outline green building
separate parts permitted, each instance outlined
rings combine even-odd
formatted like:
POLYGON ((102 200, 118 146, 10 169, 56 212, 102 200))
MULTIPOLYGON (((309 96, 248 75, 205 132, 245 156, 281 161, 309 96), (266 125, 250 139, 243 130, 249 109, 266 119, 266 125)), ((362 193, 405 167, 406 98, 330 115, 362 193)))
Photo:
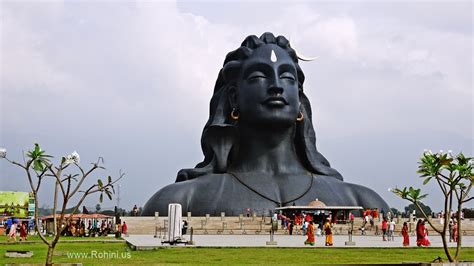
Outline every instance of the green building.
POLYGON ((31 218, 34 216, 35 206, 35 202, 34 198, 32 194, 28 192, 6 191, 0 191, 0 217, 10 217, 27 218, 31 218))

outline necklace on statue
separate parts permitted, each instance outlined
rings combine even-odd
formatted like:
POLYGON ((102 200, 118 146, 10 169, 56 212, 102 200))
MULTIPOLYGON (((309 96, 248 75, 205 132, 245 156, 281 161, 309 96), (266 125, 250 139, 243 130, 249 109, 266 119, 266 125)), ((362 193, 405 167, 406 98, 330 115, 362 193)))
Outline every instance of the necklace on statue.
POLYGON ((235 178, 240 183, 251 191, 263 198, 264 198, 276 204, 277 204, 278 207, 282 207, 287 204, 291 202, 295 201, 301 198, 307 194, 310 190, 312 187, 314 178, 312 173, 310 173, 310 184, 308 188, 300 195, 288 201, 282 202, 280 202, 269 197, 259 192, 255 189, 241 180, 235 173, 229 172, 227 173, 229 174, 235 178))

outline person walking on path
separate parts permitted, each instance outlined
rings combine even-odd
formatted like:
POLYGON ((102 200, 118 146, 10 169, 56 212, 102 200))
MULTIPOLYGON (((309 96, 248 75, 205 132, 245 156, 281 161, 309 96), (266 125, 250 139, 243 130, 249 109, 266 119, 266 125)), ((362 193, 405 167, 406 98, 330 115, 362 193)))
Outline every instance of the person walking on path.
POLYGON ((403 242, 403 246, 408 246, 410 245, 409 241, 409 237, 408 226, 407 222, 404 222, 402 229, 403 242))
POLYGON ((454 242, 458 242, 458 226, 456 221, 454 221, 452 229, 453 232, 452 237, 454 242))
POLYGON ((419 218, 416 229, 417 241, 417 246, 430 246, 430 243, 427 237, 427 231, 423 221, 420 219, 419 218))
POLYGON ((125 221, 124 220, 122 227, 122 234, 125 236, 127 233, 127 226, 125 221))
POLYGON ((394 222, 393 218, 389 224, 389 230, 388 241, 394 241, 394 237, 395 225, 395 220, 394 222))
POLYGON ((13 239, 16 243, 16 236, 17 226, 17 222, 15 221, 14 220, 10 228, 10 230, 8 236, 8 241, 10 241, 13 237, 13 239))
POLYGON ((453 240, 453 236, 454 236, 453 232, 453 228, 454 222, 453 224, 453 219, 450 218, 449 225, 449 242, 452 242, 453 240))
POLYGON ((290 220, 288 225, 288 229, 289 235, 292 235, 293 233, 294 221, 292 220, 290 220))
POLYGON ((307 239, 304 243, 306 244, 304 245, 309 245, 313 246, 315 245, 315 241, 314 226, 313 221, 311 220, 308 225, 306 231, 307 239))
POLYGON ((20 227, 20 241, 26 241, 27 239, 27 227, 25 223, 22 223, 20 227))
POLYGON ((387 241, 387 233, 388 223, 386 218, 384 218, 382 222, 382 231, 383 241, 387 241))
POLYGON ((325 233, 325 246, 333 246, 333 236, 331 228, 330 219, 328 218, 325 223, 323 228, 325 233))

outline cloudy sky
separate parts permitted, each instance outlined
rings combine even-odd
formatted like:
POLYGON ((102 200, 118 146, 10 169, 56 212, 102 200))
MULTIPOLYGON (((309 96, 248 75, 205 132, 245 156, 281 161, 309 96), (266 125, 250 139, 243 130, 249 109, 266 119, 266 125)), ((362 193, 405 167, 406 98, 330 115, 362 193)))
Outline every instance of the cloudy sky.
MULTIPOLYGON (((320 2, 275 3, 269 2, 202 2, 124 1, 118 2, 60 1, 1 1, 0 102, 0 146, 7 148, 9 159, 22 160, 22 152, 31 148, 36 141, 57 159, 76 150, 84 166, 104 156, 107 169, 92 178, 91 182, 101 175, 117 176, 120 168, 127 174, 121 183, 120 206, 129 209, 135 204, 142 206, 150 196, 160 188, 175 181, 177 170, 192 167, 203 159, 200 144, 201 131, 208 117, 208 106, 217 74, 227 53, 237 48, 247 35, 259 35, 267 31, 292 38, 292 45, 304 56, 320 56, 317 61, 300 63, 306 76, 305 91, 312 103, 318 148, 347 181, 368 186, 380 193, 390 205, 400 209, 409 204, 388 192, 389 186, 422 186, 422 180, 416 175, 417 162, 424 149, 461 151, 474 156, 473 115, 473 7, 472 2, 357 2, 353 1, 336 3, 320 2)), ((0 190, 28 191, 26 177, 20 170, 2 161, 0 165, 0 190)), ((436 212, 442 209, 442 196, 435 185, 422 188, 431 195, 426 201, 436 212)), ((42 203, 51 205, 51 187, 46 185, 40 195, 42 203)), ((97 196, 87 200, 88 207, 97 204, 97 196)), ((116 200, 102 203, 105 208, 115 206, 116 200)))

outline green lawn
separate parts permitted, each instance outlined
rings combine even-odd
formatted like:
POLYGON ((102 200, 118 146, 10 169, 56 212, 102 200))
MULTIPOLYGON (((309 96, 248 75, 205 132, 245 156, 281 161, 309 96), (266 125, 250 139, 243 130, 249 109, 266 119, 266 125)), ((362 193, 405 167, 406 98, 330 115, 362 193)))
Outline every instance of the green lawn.
MULTIPOLYGON (((165 248, 149 251, 131 251, 125 243, 108 243, 104 242, 90 243, 79 242, 73 243, 66 242, 58 244, 55 252, 54 263, 81 262, 87 265, 108 264, 161 264, 254 264, 286 264, 345 263, 391 263, 414 262, 429 262, 440 256, 445 259, 443 248, 320 248, 205 248, 189 247, 165 248), (68 257, 73 256, 86 255, 90 258, 68 257)), ((0 264, 11 263, 44 263, 46 252, 45 245, 40 243, 26 244, 0 244, 0 264), (29 250, 34 252, 34 256, 30 258, 7 258, 2 255, 7 250, 29 250)), ((462 248, 462 260, 469 261, 474 261, 474 248, 462 248)))

